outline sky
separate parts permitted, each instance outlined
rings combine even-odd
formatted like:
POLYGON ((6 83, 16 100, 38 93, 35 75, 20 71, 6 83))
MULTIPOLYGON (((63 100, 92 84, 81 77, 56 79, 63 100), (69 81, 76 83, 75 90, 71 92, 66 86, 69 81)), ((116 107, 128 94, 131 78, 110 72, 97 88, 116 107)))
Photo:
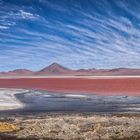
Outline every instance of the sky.
POLYGON ((90 68, 95 68, 99 69, 101 68, 108 69, 124 67, 129 68, 140 68, 140 0, 0 0, 0 71, 7 71, 15 69, 22 69, 24 68, 36 71, 51 64, 51 63, 56 62, 62 65, 73 69, 90 68))

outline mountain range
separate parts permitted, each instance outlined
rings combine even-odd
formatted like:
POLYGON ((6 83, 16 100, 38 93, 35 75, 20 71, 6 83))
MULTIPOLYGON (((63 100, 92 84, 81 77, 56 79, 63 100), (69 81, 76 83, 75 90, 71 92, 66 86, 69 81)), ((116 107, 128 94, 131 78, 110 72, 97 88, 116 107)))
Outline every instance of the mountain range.
POLYGON ((109 76, 113 76, 126 75, 130 76, 131 75, 140 75, 140 69, 124 68, 108 69, 81 69, 75 70, 67 68, 57 63, 54 63, 40 70, 35 72, 27 69, 17 69, 12 71, 4 72, 0 72, 0 76, 7 76, 11 75, 16 76, 47 76, 64 75, 69 76, 107 76, 105 75, 109 76))

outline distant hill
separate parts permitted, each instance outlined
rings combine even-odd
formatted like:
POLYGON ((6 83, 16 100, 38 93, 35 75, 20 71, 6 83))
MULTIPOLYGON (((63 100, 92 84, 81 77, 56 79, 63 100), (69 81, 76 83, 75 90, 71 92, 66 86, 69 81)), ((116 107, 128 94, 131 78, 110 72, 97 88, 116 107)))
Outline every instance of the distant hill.
POLYGON ((34 72, 30 70, 26 69, 17 69, 12 71, 4 72, 0 72, 0 76, 7 76, 11 75, 16 76, 37 76, 41 75, 48 76, 46 75, 50 76, 61 75, 65 75, 69 76, 67 75, 78 76, 91 76, 89 75, 94 76, 121 76, 125 75, 125 76, 129 75, 127 76, 134 75, 140 75, 140 69, 121 68, 111 69, 93 69, 95 68, 89 69, 85 69, 73 70, 65 67, 57 63, 54 63, 38 71, 34 72))
POLYGON ((30 70, 26 69, 16 69, 16 70, 5 72, 0 72, 0 75, 32 75, 34 72, 30 70))

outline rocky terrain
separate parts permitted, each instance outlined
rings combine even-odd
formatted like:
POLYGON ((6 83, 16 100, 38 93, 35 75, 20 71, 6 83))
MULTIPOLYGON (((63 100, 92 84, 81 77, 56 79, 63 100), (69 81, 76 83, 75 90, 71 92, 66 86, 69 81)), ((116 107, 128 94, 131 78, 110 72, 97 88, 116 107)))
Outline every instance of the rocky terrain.
POLYGON ((52 114, 48 113, 47 114, 19 115, 13 115, 8 117, 2 116, 0 118, 0 140, 8 140, 17 139, 21 140, 26 139, 31 140, 29 139, 50 140, 104 140, 139 140, 140 138, 140 114, 106 114, 98 115, 100 114, 81 114, 73 113, 69 114, 51 113, 52 114))

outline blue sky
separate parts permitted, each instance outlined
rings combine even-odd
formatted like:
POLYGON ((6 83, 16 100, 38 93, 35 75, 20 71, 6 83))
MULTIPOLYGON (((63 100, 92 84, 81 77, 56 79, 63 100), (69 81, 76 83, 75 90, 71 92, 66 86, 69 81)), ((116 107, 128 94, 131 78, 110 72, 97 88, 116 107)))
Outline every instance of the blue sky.
POLYGON ((25 68, 33 70, 38 70, 54 62, 56 62, 68 67, 75 69, 82 68, 116 68, 121 67, 140 68, 140 0, 0 0, 0 71, 5 71, 22 68, 25 68))

